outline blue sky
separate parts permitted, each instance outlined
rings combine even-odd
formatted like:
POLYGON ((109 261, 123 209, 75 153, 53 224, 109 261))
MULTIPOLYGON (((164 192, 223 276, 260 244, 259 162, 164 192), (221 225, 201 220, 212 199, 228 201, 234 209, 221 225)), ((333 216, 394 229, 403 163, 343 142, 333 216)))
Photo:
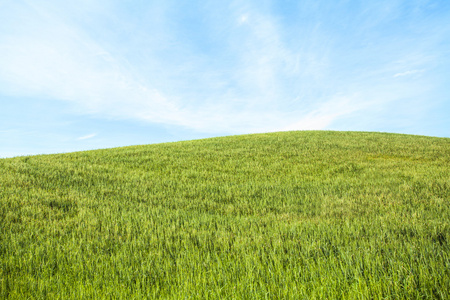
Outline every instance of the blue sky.
POLYGON ((450 137, 450 1, 412 0, 348 1, 271 1, 267 0, 249 1, 99 1, 0 0, 0 148, 0 157, 85 150, 130 145, 194 139, 216 136, 288 130, 304 130, 319 129, 393 132, 446 137, 450 137))

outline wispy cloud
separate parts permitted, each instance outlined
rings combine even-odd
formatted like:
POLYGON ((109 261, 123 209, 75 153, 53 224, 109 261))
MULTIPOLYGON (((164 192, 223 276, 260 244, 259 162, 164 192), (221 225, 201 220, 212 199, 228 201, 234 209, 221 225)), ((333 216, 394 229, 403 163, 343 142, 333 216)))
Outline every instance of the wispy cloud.
MULTIPOLYGON (((149 69, 148 72, 161 72, 162 77, 166 77, 169 84, 165 86, 159 83, 157 79, 153 82, 146 79, 146 74, 129 64, 126 57, 118 56, 98 42, 90 37, 89 33, 71 23, 69 17, 52 14, 52 10, 34 5, 24 9, 20 18, 15 21, 16 33, 4 37, 6 47, 1 48, 2 66, 0 77, 6 84, 3 88, 11 93, 44 96, 73 102, 80 105, 80 112, 120 118, 131 118, 152 122, 180 125, 203 131, 226 131, 230 132, 266 130, 268 122, 275 124, 282 123, 286 117, 284 113, 273 108, 278 105, 277 100, 284 96, 282 91, 283 69, 289 68, 296 58, 279 40, 279 30, 270 18, 259 14, 253 7, 251 12, 240 17, 248 28, 234 29, 227 41, 230 45, 230 52, 237 57, 233 66, 219 66, 216 70, 206 66, 214 57, 202 59, 189 52, 183 54, 191 59, 191 63, 186 69, 169 63, 168 70, 149 69), (185 88, 178 82, 177 73, 188 83, 192 82, 195 86, 185 88), (190 94, 197 89, 204 94, 190 94), (194 83, 189 77, 200 80, 194 83), (212 87, 201 86, 203 82, 212 87)), ((171 59, 162 56, 162 60, 171 59)))
MULTIPOLYGON (((322 2, 305 2, 291 7, 286 12, 272 11, 278 4, 265 5, 257 1, 236 1, 219 4, 207 1, 204 5, 189 5, 190 10, 177 2, 149 3, 129 11, 118 4, 107 3, 95 4, 89 1, 77 6, 57 1, 33 2, 26 1, 2 4, 6 7, 0 15, 5 25, 0 31, 0 93, 13 95, 51 98, 72 103, 79 113, 93 115, 99 118, 125 119, 181 126, 198 131, 229 133, 270 131, 278 129, 325 129, 339 119, 375 107, 379 110, 397 101, 411 97, 425 87, 433 89, 431 78, 420 78, 420 85, 416 75, 432 68, 442 55, 436 48, 445 37, 445 30, 420 34, 414 28, 434 28, 433 23, 427 27, 413 18, 417 11, 405 12, 404 1, 384 1, 379 5, 366 4, 360 9, 349 4, 322 2), (411 26, 392 26, 402 15, 411 26), (409 78, 410 82, 392 80, 392 76, 409 78), (413 28, 410 33, 404 28, 413 28)), ((90 134, 78 140, 95 137, 90 134)))
POLYGON ((400 77, 413 75, 424 72, 426 70, 408 70, 408 71, 397 73, 393 76, 396 77, 400 77))
MULTIPOLYGON (((283 128, 277 130, 285 131, 294 130, 318 130, 327 129, 336 120, 344 117, 344 118, 356 112, 368 109, 369 108, 383 101, 378 101, 371 97, 366 94, 355 94, 346 96, 336 95, 327 101, 322 103, 315 109, 305 113, 299 117, 299 120, 283 128)), ((374 98, 381 96, 379 93, 374 98)), ((391 98, 384 101, 390 102, 391 98)))
POLYGON ((83 136, 77 138, 77 140, 84 140, 93 138, 98 135, 94 133, 93 133, 91 134, 90 134, 83 136))

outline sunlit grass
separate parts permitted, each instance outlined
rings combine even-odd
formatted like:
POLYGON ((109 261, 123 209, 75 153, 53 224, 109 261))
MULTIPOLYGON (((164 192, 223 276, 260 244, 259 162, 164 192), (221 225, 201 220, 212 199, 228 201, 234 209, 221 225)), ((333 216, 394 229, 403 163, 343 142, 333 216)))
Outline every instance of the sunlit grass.
POLYGON ((390 134, 349 132, 285 132, 241 136, 53 155, 22 157, 0 160, 0 298, 44 298, 59 299, 82 298, 265 299, 340 299, 450 298, 450 226, 450 139, 390 134))

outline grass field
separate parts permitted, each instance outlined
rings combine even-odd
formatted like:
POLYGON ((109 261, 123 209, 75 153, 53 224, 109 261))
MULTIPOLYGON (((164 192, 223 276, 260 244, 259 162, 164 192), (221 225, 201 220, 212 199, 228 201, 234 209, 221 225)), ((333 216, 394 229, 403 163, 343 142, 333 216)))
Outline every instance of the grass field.
POLYGON ((0 298, 83 299, 157 298, 192 299, 450 299, 450 139, 381 133, 308 131, 235 136, 192 141, 61 154, 0 159, 0 298))

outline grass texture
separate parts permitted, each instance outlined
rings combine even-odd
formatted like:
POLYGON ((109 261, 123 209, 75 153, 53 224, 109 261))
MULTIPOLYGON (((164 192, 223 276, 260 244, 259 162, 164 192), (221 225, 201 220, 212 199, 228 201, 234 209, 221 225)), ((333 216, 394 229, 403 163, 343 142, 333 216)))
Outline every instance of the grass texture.
POLYGON ((450 139, 382 133, 307 131, 234 136, 191 141, 90 151, 65 154, 19 157, 0 160, 0 299, 136 299, 146 298, 183 299, 450 299, 450 139))

